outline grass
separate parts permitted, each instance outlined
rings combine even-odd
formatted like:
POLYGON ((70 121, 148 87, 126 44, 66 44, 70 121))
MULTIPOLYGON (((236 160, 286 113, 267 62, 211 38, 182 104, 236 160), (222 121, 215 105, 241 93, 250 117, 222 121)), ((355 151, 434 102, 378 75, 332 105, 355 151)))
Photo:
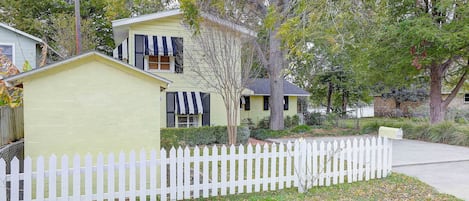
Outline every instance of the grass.
POLYGON ((439 193, 434 189, 426 184, 414 178, 400 174, 394 173, 387 178, 371 180, 366 182, 358 182, 350 184, 343 184, 326 187, 315 187, 304 193, 298 193, 296 188, 267 192, 233 195, 221 197, 215 197, 201 200, 244 200, 248 201, 253 200, 264 200, 268 201, 283 200, 287 200, 291 201, 296 200, 308 201, 321 200, 460 200, 453 196, 439 193))

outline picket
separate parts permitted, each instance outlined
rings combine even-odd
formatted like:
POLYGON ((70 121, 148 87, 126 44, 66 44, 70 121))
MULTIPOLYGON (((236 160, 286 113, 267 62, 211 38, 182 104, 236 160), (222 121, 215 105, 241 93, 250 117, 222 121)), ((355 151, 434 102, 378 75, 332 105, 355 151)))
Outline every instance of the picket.
POLYGON ((344 177, 346 172, 345 167, 345 143, 342 139, 340 142, 340 148, 339 165, 340 165, 339 170, 339 182, 340 184, 344 183, 344 177))
MULTIPOLYGON (((227 192, 227 154, 227 149, 225 145, 223 145, 221 149, 220 159, 221 161, 221 168, 220 172, 221 180, 221 190, 220 195, 224 196, 227 192)), ((218 167, 217 168, 218 170, 218 167)))
POLYGON ((322 141, 309 143, 303 140, 283 144, 245 145, 227 147, 222 145, 220 149, 215 145, 213 147, 171 148, 167 153, 165 149, 149 151, 140 150, 138 162, 134 150, 127 153, 119 152, 117 162, 112 152, 105 158, 102 154, 98 154, 95 161, 88 153, 81 164, 81 156, 75 155, 70 162, 69 156, 63 156, 59 162, 54 154, 49 158, 37 157, 33 171, 32 159, 27 156, 24 162, 24 173, 19 173, 19 161, 15 158, 11 164, 11 173, 7 176, 5 161, 0 160, 0 180, 3 182, 0 187, 0 200, 14 200, 50 200, 138 200, 175 200, 205 198, 215 196, 273 190, 297 186, 299 191, 304 191, 314 186, 327 186, 345 182, 345 177, 349 183, 362 180, 385 177, 390 174, 392 162, 392 141, 385 138, 374 137, 326 142, 322 141), (20 183, 23 179, 23 194, 20 196, 20 183), (10 189, 5 188, 6 182, 10 182, 10 189), (47 167, 44 161, 48 161, 47 167))
POLYGON ((379 137, 377 139, 377 178, 381 178, 382 172, 382 164, 383 152, 382 143, 382 139, 383 138, 379 137))
POLYGON ((358 166, 359 164, 358 171, 358 181, 362 181, 363 180, 364 166, 364 158, 365 150, 363 138, 362 137, 359 141, 359 145, 358 152, 359 157, 358 166))
POLYGON ((333 164, 332 175, 332 182, 334 185, 338 183, 338 178, 339 172, 338 167, 339 169, 338 157, 340 149, 339 148, 338 142, 335 140, 334 139, 333 145, 332 166, 333 164))
POLYGON ((45 172, 44 161, 44 157, 40 156, 39 156, 37 160, 36 169, 37 167, 36 178, 36 199, 41 200, 45 199, 44 198, 44 176, 45 172))
POLYGON ((97 157, 96 164, 96 189, 97 201, 103 201, 104 199, 104 158, 103 154, 99 154, 97 157))
MULTIPOLYGON (((184 199, 189 199, 191 191, 190 190, 190 179, 191 175, 190 164, 190 160, 191 156, 190 151, 188 147, 185 147, 183 155, 183 168, 184 173, 183 180, 183 185, 184 199)), ((151 187, 152 189, 154 188, 152 187, 151 187)), ((156 176, 155 179, 156 181, 156 176)), ((156 190, 156 185, 155 188, 156 190)))
POLYGON ((365 179, 367 182, 370 178, 370 146, 371 148, 370 144, 370 140, 367 138, 365 141, 365 179))
POLYGON ((202 156, 203 164, 203 182, 202 186, 203 190, 203 196, 204 198, 208 198, 209 196, 209 161, 210 159, 209 150, 207 146, 205 146, 203 150, 203 158, 202 156))
MULTIPOLYGON (((199 198, 200 196, 200 158, 201 160, 200 154, 200 150, 198 146, 197 145, 194 149, 194 166, 193 171, 194 169, 193 180, 193 184, 194 188, 193 193, 193 198, 199 198)), ((164 200, 166 199, 162 199, 160 200, 164 200)), ((164 174, 166 172, 165 170, 164 174)), ((163 159, 162 160, 163 162, 163 159)), ((163 174, 163 171, 162 172, 163 174)))
POLYGON ((326 181, 325 184, 326 186, 330 186, 331 180, 331 169, 332 163, 331 165, 332 159, 331 161, 332 153, 332 145, 329 141, 326 146, 326 155, 325 153, 326 159, 325 157, 326 162, 325 163, 326 167, 324 173, 325 173, 325 177, 326 181))
POLYGON ((253 176, 253 162, 252 164, 253 158, 253 148, 251 144, 248 144, 247 146, 246 161, 246 174, 247 172, 246 181, 246 193, 250 193, 252 192, 253 182, 252 184, 253 176))

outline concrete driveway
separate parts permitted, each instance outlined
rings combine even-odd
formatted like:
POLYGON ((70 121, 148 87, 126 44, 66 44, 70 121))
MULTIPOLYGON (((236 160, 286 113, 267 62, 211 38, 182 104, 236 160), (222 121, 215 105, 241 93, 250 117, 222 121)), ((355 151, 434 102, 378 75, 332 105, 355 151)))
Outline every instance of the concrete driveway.
MULTIPOLYGON (((393 143, 393 171, 415 177, 428 184, 434 187, 440 192, 450 194, 462 199, 469 201, 469 148, 464 147, 410 140, 395 140, 393 143)), ((351 137, 321 137, 317 138, 306 138, 307 141, 318 140, 323 140, 327 141, 345 139, 351 137)), ((286 142, 293 139, 270 139, 270 141, 277 142, 286 142)))

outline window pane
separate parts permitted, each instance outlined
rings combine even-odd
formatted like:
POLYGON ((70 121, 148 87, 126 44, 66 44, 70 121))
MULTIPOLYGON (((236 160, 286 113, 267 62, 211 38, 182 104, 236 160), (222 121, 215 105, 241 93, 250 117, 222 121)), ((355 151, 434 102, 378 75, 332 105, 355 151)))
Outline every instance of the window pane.
POLYGON ((160 64, 161 69, 159 70, 170 70, 170 64, 160 64))
POLYGON ((170 57, 168 56, 160 56, 160 61, 163 62, 170 62, 170 57))
POLYGON ((149 62, 158 62, 158 57, 156 56, 149 56, 149 62))

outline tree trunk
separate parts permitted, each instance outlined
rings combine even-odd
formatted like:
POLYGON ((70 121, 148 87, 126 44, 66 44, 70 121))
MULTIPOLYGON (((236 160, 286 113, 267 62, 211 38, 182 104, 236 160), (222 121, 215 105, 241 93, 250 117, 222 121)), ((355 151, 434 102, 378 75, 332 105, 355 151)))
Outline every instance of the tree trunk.
POLYGON ((446 113, 447 108, 446 107, 443 103, 442 96, 441 91, 442 93, 442 86, 441 82, 443 73, 439 65, 433 65, 430 69, 430 76, 431 80, 430 87, 430 122, 431 124, 435 124, 439 123, 443 121, 446 113))
POLYGON ((344 90, 342 93, 342 117, 346 117, 347 112, 347 108, 348 100, 347 92, 344 90))
POLYGON ((329 81, 328 84, 327 102, 326 114, 328 114, 331 112, 331 108, 332 100, 331 102, 333 90, 333 85, 331 81, 329 81))
POLYGON ((269 44, 270 48, 269 57, 269 75, 271 94, 269 99, 270 109, 270 128, 273 130, 284 130, 283 105, 283 79, 282 72, 284 61, 283 53, 281 49, 281 43, 280 38, 277 37, 277 33, 280 25, 278 22, 276 26, 269 36, 270 39, 269 44))

